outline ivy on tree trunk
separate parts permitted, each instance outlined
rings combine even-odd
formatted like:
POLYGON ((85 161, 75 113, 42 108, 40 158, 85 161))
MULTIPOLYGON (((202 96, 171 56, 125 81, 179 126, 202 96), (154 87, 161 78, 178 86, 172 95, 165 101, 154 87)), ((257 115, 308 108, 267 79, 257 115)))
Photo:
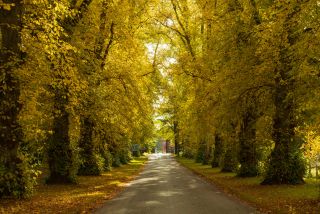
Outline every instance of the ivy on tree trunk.
POLYGON ((223 145, 222 140, 219 134, 215 134, 215 138, 213 154, 213 158, 211 164, 212 168, 218 167, 220 166, 221 158, 221 157, 223 153, 223 145))
POLYGON ((94 123, 88 116, 83 116, 81 119, 81 125, 80 132, 81 134, 79 143, 81 162, 78 173, 80 175, 100 175, 103 169, 99 166, 97 158, 98 153, 97 152, 93 141, 94 123))
POLYGON ((23 5, 20 0, 14 0, 12 1, 4 1, 3 4, 10 3, 10 10, 0 7, 0 27, 1 31, 0 56, 0 136, 0 197, 7 196, 22 197, 27 196, 31 193, 34 182, 32 178, 32 171, 27 159, 21 151, 21 146, 23 142, 23 132, 18 120, 18 117, 22 107, 21 103, 19 102, 20 94, 20 84, 19 80, 14 72, 19 68, 23 60, 23 54, 20 49, 20 44, 21 40, 20 33, 22 25, 22 17, 23 5))
POLYGON ((50 171, 50 175, 47 180, 47 184, 64 183, 76 183, 76 178, 77 166, 75 162, 75 152, 72 148, 69 136, 69 114, 66 109, 68 103, 67 94, 66 90, 59 89, 55 91, 54 108, 56 112, 54 116, 53 129, 53 133, 49 140, 48 151, 48 162, 50 171))
POLYGON ((298 3, 291 11, 288 5, 284 4, 282 7, 289 10, 282 24, 283 31, 282 33, 286 35, 286 40, 279 46, 280 52, 279 62, 275 72, 275 82, 274 99, 275 113, 273 119, 273 130, 272 137, 275 144, 274 148, 271 154, 270 161, 266 176, 262 184, 297 184, 304 183, 303 177, 306 171, 305 164, 302 157, 302 152, 300 148, 303 142, 295 135, 295 130, 298 125, 297 114, 297 104, 294 97, 295 85, 296 81, 293 75, 293 65, 295 60, 292 56, 292 51, 285 46, 289 46, 293 47, 299 38, 300 34, 296 33, 295 27, 296 23, 294 20, 301 10, 301 3, 298 3))
POLYGON ((302 153, 300 149, 302 142, 303 141, 299 141, 295 135, 295 127, 297 126, 297 122, 295 118, 293 98, 291 97, 290 92, 291 91, 288 85, 284 85, 280 84, 280 80, 277 80, 277 86, 275 94, 274 104, 276 108, 276 111, 273 120, 273 141, 275 142, 275 146, 271 154, 270 161, 266 176, 262 184, 297 184, 304 183, 303 178, 305 171, 305 164, 302 158, 302 153))
POLYGON ((179 156, 179 148, 180 150, 179 145, 179 133, 178 122, 176 121, 175 120, 173 125, 174 137, 174 142, 175 150, 175 154, 179 156))
POLYGON ((243 115, 242 122, 241 130, 239 136, 239 163, 241 164, 240 168, 238 172, 238 176, 243 177, 251 177, 259 175, 258 159, 256 142, 256 129, 255 127, 257 119, 258 116, 256 111, 257 110, 252 107, 248 107, 243 115))

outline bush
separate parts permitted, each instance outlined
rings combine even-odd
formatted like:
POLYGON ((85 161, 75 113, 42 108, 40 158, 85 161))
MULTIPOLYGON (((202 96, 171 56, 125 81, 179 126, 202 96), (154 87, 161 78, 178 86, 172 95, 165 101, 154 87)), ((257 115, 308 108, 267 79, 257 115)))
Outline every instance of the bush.
POLYGON ((141 155, 140 151, 139 150, 137 151, 133 151, 132 154, 133 157, 140 157, 141 155))
POLYGON ((224 150, 222 141, 221 137, 217 134, 215 134, 214 150, 213 148, 212 153, 212 159, 211 164, 212 168, 218 167, 221 165, 222 157, 223 153, 224 155, 224 150))
POLYGON ((191 149, 187 148, 185 148, 183 152, 182 156, 189 159, 193 159, 194 157, 194 155, 191 149))
POLYGON ((113 167, 120 167, 121 165, 121 163, 120 158, 118 153, 115 153, 113 156, 112 168, 113 167))
POLYGON ((270 160, 268 169, 264 181, 260 184, 300 184, 304 183, 304 182, 303 178, 306 172, 305 161, 300 151, 296 152, 292 154, 289 154, 289 158, 284 158, 284 156, 279 156, 279 153, 276 157, 275 155, 276 151, 275 150, 271 153, 273 158, 277 157, 277 161, 273 160, 273 161, 270 160))
POLYGON ((112 168, 113 158, 112 154, 108 151, 104 151, 102 155, 104 160, 104 164, 103 165, 104 171, 111 171, 112 168))
POLYGON ((0 160, 0 198, 6 196, 12 196, 16 198, 25 198, 30 196, 33 192, 33 187, 36 183, 36 179, 39 171, 34 170, 28 161, 26 157, 19 153, 14 162, 10 162, 10 164, 5 164, 3 160, 0 160))
POLYGON ((120 161, 122 164, 126 164, 130 162, 132 159, 131 152, 128 150, 123 149, 123 150, 120 151, 120 161))
POLYGON ((237 171, 238 167, 238 163, 236 157, 235 151, 231 148, 228 148, 225 153, 224 156, 222 164, 222 167, 221 172, 233 172, 237 171))
POLYGON ((86 157, 86 160, 80 163, 80 166, 78 171, 78 175, 101 175, 101 174, 104 170, 105 163, 105 159, 99 154, 94 153, 92 156, 88 157, 86 157))
POLYGON ((196 160, 195 158, 196 163, 203 163, 203 162, 205 158, 205 144, 201 143, 199 146, 198 151, 197 149, 196 160))

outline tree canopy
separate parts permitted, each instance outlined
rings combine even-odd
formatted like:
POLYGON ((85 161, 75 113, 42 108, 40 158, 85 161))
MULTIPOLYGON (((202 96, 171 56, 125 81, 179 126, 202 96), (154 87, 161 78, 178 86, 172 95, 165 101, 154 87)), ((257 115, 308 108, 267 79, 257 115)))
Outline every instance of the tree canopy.
POLYGON ((316 0, 137 0, 26 0, 0 0, 0 154, 0 197, 7 196, 24 197, 31 194, 41 166, 46 166, 50 172, 47 183, 75 183, 78 175, 99 175, 104 171, 128 162, 131 158, 133 145, 139 145, 147 151, 159 135, 175 143, 175 152, 225 171, 235 171, 240 176, 264 176, 263 184, 294 184, 303 183, 307 165, 311 168, 319 163, 319 145, 320 43, 320 3, 316 0))

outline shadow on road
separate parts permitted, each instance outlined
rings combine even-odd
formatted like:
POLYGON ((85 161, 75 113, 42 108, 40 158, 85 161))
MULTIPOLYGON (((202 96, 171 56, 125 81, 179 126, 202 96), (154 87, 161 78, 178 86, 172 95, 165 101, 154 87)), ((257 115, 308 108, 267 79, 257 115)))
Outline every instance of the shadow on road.
POLYGON ((221 213, 225 214, 232 213, 254 213, 253 209, 234 201, 220 193, 213 185, 209 184, 179 165, 170 154, 154 154, 149 156, 149 161, 144 171, 138 176, 136 180, 127 185, 129 187, 116 198, 106 203, 104 207, 97 211, 98 214, 104 213, 121 214, 125 214, 129 213, 136 214, 187 214, 191 214, 221 213))

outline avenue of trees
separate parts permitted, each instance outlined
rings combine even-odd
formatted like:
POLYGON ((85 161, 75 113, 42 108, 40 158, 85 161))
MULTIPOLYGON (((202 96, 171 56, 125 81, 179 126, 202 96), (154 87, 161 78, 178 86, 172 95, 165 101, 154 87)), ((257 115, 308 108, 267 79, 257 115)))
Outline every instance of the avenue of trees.
POLYGON ((148 60, 144 41, 143 24, 147 7, 144 1, 75 0, 0 0, 0 7, 0 137, 0 197, 8 196, 21 197, 30 195, 41 168, 49 168, 47 183, 77 183, 77 175, 98 175, 114 166, 127 163, 131 157, 131 144, 148 144, 151 138, 153 129, 153 101, 155 97, 155 78, 152 63, 148 60))
POLYGON ((175 55, 176 61, 171 63, 168 70, 167 92, 162 93, 166 100, 162 107, 167 119, 164 121, 174 133, 174 139, 177 155, 180 151, 184 156, 214 167, 221 167, 221 171, 230 171, 244 177, 261 175, 265 176, 262 184, 296 184, 303 183, 303 177, 309 174, 319 161, 320 147, 319 130, 320 54, 320 3, 316 0, 198 0, 169 0, 157 16, 160 26, 159 33, 171 36, 167 41, 171 45, 168 57, 175 55))
POLYGON ((303 184, 303 177, 319 162, 320 146, 320 101, 320 4, 317 0, 25 0, 0 0, 0 198, 8 196, 23 197, 30 195, 41 169, 45 166, 50 171, 46 183, 75 183, 78 175, 98 175, 114 166, 127 163, 131 157, 131 146, 136 143, 147 147, 154 138, 155 129, 154 125, 155 115, 163 122, 160 132, 173 140, 176 153, 227 171, 234 171, 240 176, 264 176, 263 184, 303 184))

